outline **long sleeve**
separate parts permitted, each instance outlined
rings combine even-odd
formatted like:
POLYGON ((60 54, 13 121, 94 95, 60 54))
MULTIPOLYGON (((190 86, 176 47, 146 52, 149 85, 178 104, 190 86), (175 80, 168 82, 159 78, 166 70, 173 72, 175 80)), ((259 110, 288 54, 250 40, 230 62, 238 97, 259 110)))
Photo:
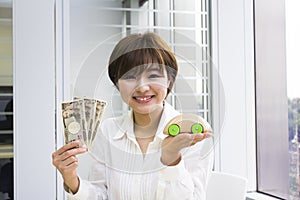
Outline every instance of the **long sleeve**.
POLYGON ((106 200, 107 198, 105 186, 105 184, 103 184, 103 181, 90 181, 82 180, 80 177, 80 186, 78 192, 75 194, 70 193, 72 192, 67 192, 67 199, 70 200, 90 200, 94 199, 101 200, 106 200))
POLYGON ((96 136, 95 143, 97 145, 94 145, 92 150, 89 152, 93 159, 93 163, 91 166, 89 174, 88 180, 84 180, 79 177, 80 183, 79 189, 76 194, 72 194, 70 191, 66 190, 67 192, 67 199, 72 200, 104 200, 108 199, 107 194, 107 185, 106 168, 104 160, 105 158, 105 150, 104 152, 105 144, 104 139, 102 134, 100 133, 96 136))
POLYGON ((212 170, 213 164, 213 155, 212 151, 209 152, 204 156, 202 152, 202 145, 201 143, 191 147, 187 148, 182 151, 182 160, 176 166, 166 167, 159 172, 159 178, 157 194, 157 200, 185 199, 192 200, 206 200, 206 187, 208 179, 212 170))

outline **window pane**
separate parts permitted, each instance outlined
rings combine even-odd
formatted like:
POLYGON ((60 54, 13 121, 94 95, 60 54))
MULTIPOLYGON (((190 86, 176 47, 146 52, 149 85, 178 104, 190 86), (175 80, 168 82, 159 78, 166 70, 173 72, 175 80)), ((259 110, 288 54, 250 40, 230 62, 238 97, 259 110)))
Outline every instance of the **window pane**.
POLYGON ((300 30, 300 23, 299 21, 300 15, 299 11, 300 7, 300 2, 296 0, 287 0, 286 3, 286 30, 287 52, 287 83, 288 101, 289 105, 288 109, 289 115, 289 145, 290 165, 289 178, 290 176, 289 199, 294 200, 300 200, 300 179, 299 181, 300 173, 299 174, 300 167, 300 126, 300 92, 299 87, 300 83, 299 79, 300 69, 300 63, 298 58, 300 42, 299 38, 300 30))
POLYGON ((13 63, 13 55, 12 25, 12 1, 0 1, 0 199, 13 199, 13 63))
POLYGON ((285 36, 285 18, 284 1, 262 0, 264 1, 255 1, 255 60, 256 104, 256 122, 257 144, 257 181, 258 191, 284 199, 288 199, 289 167, 288 140, 288 109, 286 79, 286 62, 285 49, 286 45, 285 36), (269 8, 272 3, 272 10, 269 8))

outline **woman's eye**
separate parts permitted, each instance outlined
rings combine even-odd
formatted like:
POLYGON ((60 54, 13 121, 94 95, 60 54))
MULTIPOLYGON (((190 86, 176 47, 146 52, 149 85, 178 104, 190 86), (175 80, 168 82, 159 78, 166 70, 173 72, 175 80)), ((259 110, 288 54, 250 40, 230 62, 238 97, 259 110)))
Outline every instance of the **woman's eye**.
POLYGON ((156 74, 151 74, 150 73, 149 78, 157 78, 162 77, 160 75, 156 74))
POLYGON ((126 75, 121 78, 127 80, 133 79, 137 78, 133 75, 126 75))

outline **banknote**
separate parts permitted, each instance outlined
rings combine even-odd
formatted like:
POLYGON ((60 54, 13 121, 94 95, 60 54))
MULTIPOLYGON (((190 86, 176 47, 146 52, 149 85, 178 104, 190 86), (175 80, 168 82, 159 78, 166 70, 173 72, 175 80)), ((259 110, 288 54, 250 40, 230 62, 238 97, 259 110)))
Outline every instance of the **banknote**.
POLYGON ((82 145, 86 145, 86 141, 87 139, 85 135, 86 135, 86 123, 84 111, 84 101, 80 99, 68 102, 64 102, 60 105, 62 105, 62 116, 64 129, 65 143, 68 143, 75 140, 80 140, 82 144, 82 145))
POLYGON ((91 98, 86 98, 74 97, 72 101, 62 103, 62 112, 64 129, 65 139, 65 144, 75 140, 80 140, 83 146, 84 146, 88 149, 91 147, 95 138, 102 120, 105 108, 107 104, 105 101, 97 99, 91 98))
POLYGON ((92 136, 93 129, 95 121, 96 111, 96 99, 92 99, 84 98, 85 112, 85 116, 87 127, 87 138, 86 142, 89 147, 90 144, 90 140, 92 136))
POLYGON ((89 145, 92 146, 94 140, 100 125, 102 120, 105 109, 107 105, 108 104, 104 101, 96 99, 96 110, 94 118, 94 123, 93 125, 92 134, 90 138, 89 145))

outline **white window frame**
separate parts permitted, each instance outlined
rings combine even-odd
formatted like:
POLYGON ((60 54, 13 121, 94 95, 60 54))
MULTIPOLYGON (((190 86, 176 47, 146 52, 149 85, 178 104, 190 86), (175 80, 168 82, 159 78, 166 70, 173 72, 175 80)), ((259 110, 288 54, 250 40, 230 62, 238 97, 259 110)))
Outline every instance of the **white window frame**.
POLYGON ((212 43, 212 59, 215 66, 213 77, 213 94, 214 98, 213 107, 213 122, 214 126, 220 133, 220 139, 215 148, 215 169, 221 171, 241 176, 248 179, 248 191, 256 191, 256 175, 255 114, 254 73, 254 52, 253 17, 253 0, 234 1, 224 0, 211 1, 212 43), (225 116, 219 115, 225 112, 225 116))

